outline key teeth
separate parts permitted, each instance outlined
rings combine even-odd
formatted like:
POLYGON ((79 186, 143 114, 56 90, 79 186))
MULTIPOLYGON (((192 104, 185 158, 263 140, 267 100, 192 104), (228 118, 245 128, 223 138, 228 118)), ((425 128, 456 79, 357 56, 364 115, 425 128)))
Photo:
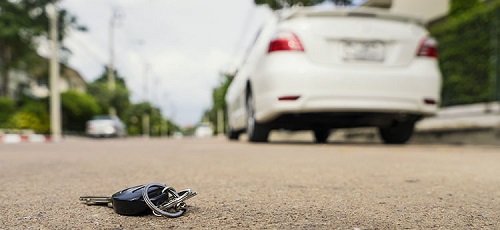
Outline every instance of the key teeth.
POLYGON ((193 191, 190 195, 190 197, 188 199, 193 197, 197 195, 197 192, 193 191))
POLYGON ((80 201, 83 201, 81 202, 89 206, 94 205, 97 203, 93 201, 89 198, 80 198, 80 201))
POLYGON ((98 196, 82 196, 78 199, 83 203, 90 206, 91 205, 103 205, 111 203, 111 199, 110 197, 98 196))

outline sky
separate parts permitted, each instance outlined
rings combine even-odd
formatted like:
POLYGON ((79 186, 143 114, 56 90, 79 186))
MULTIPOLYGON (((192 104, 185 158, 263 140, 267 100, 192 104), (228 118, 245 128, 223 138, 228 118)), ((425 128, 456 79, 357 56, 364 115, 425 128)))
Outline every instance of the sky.
POLYGON ((131 99, 134 103, 148 101, 161 109, 164 116, 183 126, 195 125, 201 120, 203 112, 211 107, 212 99, 212 89, 218 86, 221 79, 220 72, 237 63, 257 29, 273 14, 266 6, 255 6, 252 0, 150 0, 146 1, 132 0, 63 0, 60 5, 77 17, 80 23, 88 28, 87 32, 70 31, 63 44, 73 52, 69 59, 69 65, 80 73, 87 82, 91 82, 101 75, 110 59, 110 22, 114 12, 118 12, 114 31, 115 69, 124 77, 128 87, 131 91, 131 99))

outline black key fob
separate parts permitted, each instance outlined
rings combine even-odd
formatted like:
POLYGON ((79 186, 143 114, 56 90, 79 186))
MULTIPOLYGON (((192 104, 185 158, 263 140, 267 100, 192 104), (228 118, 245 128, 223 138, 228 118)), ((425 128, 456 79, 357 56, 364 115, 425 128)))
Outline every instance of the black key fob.
MULTIPOLYGON (((145 187, 144 185, 140 185, 125 189, 116 193, 112 195, 111 199, 113 208, 116 213, 123 215, 138 215, 146 213, 146 211, 150 211, 152 210, 148 207, 143 198, 142 193, 145 187)), ((149 197, 154 204, 158 205, 162 203, 168 199, 168 193, 162 193, 162 188, 158 187, 150 187, 148 193, 149 197)))

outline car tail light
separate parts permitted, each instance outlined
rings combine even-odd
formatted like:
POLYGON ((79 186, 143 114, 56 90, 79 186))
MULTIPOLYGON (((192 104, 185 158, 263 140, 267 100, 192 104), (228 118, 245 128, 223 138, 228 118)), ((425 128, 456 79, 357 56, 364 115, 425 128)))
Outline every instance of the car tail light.
POLYGON ((278 100, 281 101, 295 101, 299 99, 301 97, 299 96, 281 96, 283 97, 279 97, 278 100))
POLYGON ((416 56, 431 57, 437 58, 438 56, 437 47, 437 43, 435 39, 431 38, 424 38, 421 42, 416 56))
POLYGON ((434 99, 430 98, 425 98, 424 101, 425 104, 430 105, 437 105, 438 103, 438 101, 434 99))
POLYGON ((269 53, 277 51, 299 51, 303 53, 304 49, 299 39, 294 33, 288 32, 278 32, 272 40, 269 45, 268 52, 269 53))

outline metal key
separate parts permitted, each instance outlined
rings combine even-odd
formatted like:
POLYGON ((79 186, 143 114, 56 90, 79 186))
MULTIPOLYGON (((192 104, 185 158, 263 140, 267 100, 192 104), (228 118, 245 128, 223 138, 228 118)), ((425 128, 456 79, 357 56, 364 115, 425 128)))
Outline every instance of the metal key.
MULTIPOLYGON (((145 202, 143 196, 143 192, 146 185, 140 185, 125 189, 114 194, 110 197, 104 196, 84 196, 80 197, 81 201, 88 205, 107 205, 108 207, 112 207, 117 214, 126 215, 139 215, 151 210, 145 202)), ((158 205, 169 200, 169 194, 163 192, 161 188, 157 187, 152 187, 148 189, 147 194, 153 204, 158 205)))

